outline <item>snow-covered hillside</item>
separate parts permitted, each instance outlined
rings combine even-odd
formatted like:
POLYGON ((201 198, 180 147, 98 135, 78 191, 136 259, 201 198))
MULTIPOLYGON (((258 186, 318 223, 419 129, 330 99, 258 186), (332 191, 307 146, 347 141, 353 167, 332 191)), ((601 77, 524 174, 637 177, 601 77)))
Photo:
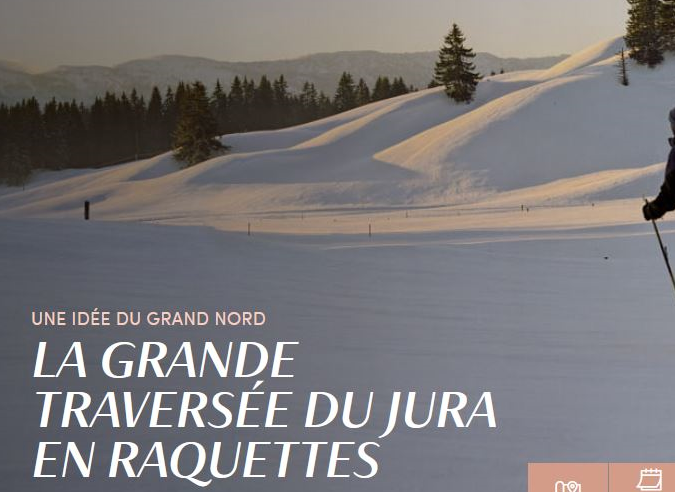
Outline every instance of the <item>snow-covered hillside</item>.
MULTIPOLYGON (((372 480, 305 478, 306 460, 292 461, 287 479, 218 480, 210 489, 301 491, 409 492, 526 491, 528 462, 671 462, 673 457, 673 294, 651 226, 640 219, 641 196, 655 193, 663 174, 669 110, 675 103, 675 58, 653 71, 630 65, 631 87, 623 88, 616 82, 615 55, 621 40, 612 40, 590 48, 549 70, 508 74, 483 80, 473 105, 454 105, 438 89, 418 92, 287 130, 226 136, 233 152, 181 171, 170 154, 106 169, 41 173, 24 189, 0 188, 0 358, 4 363, 0 387, 0 430, 10 445, 0 447, 0 475, 7 490, 27 492, 189 491, 185 480, 160 479, 152 463, 141 478, 108 480, 104 460, 95 462, 91 479, 32 479, 37 441, 95 441, 106 457, 112 440, 137 442, 145 451, 154 442, 221 442, 229 460, 237 441, 377 441, 380 471, 372 480), (301 344, 295 375, 283 389, 304 395, 310 391, 355 392, 357 401, 374 391, 373 426, 352 432, 337 426, 302 431, 303 403, 289 402, 290 429, 147 428, 115 428, 97 423, 92 429, 60 428, 58 420, 41 429, 39 391, 55 391, 55 379, 32 379, 37 343, 46 339, 51 350, 81 339, 97 355, 113 342, 159 340, 174 348, 183 341, 298 340, 301 344), (38 328, 30 325, 30 310, 262 309, 270 315, 265 329, 185 328, 38 328), (389 414, 378 398, 394 391, 416 391, 415 420, 423 421, 434 391, 463 391, 473 399, 485 390, 493 393, 498 427, 399 429, 388 438, 377 438, 389 414), (82 221, 83 200, 91 200, 93 221, 82 221)), ((64 388, 100 395, 109 388, 141 394, 151 389, 206 392, 250 390, 250 380, 190 377, 109 379, 96 372, 85 379, 56 381, 64 388)), ((271 476, 280 466, 276 455, 254 465, 271 476)), ((663 241, 674 244, 675 226, 662 223, 663 241)), ((322 455, 317 469, 327 469, 322 455)))
MULTIPOLYGON (((230 153, 182 171, 169 154, 100 171, 52 173, 39 176, 24 190, 6 189, 0 192, 0 214, 10 216, 79 217, 83 200, 91 200, 96 217, 115 220, 134 219, 210 223, 226 229, 241 228, 242 217, 264 214, 377 210, 386 228, 454 228, 446 221, 440 225, 433 217, 459 215, 462 208, 477 214, 500 207, 510 214, 529 208, 565 204, 556 212, 567 216, 556 221, 583 226, 586 205, 598 201, 638 198, 656 192, 662 172, 661 165, 667 152, 667 113, 675 101, 675 58, 654 70, 630 65, 631 87, 623 87, 616 82, 616 53, 623 44, 620 38, 597 44, 545 71, 530 71, 489 77, 480 83, 476 99, 470 106, 451 103, 439 89, 426 90, 373 104, 323 120, 284 130, 225 136, 224 141, 233 147, 230 153), (388 215, 402 208, 415 210, 416 221, 397 222, 401 214, 388 215)), ((634 203, 607 214, 620 223, 637 219, 634 203)), ((334 230, 335 224, 312 228, 312 214, 302 226, 308 232, 334 230)), ((530 221, 517 212, 512 218, 515 222, 530 221)), ((460 216, 452 224, 464 223, 460 216)))
MULTIPOLYGON (((380 473, 372 480, 304 480, 303 460, 291 461, 288 478, 272 483, 279 492, 321 490, 358 492, 526 491, 527 462, 667 462, 673 459, 673 295, 648 225, 586 232, 448 234, 308 238, 248 236, 205 228, 59 220, 1 220, 0 261, 1 355, 3 367, 0 431, 10 445, 0 448, 0 472, 7 491, 39 492, 240 490, 259 491, 272 482, 250 479, 216 480, 210 488, 200 489, 183 480, 158 478, 157 468, 148 468, 139 479, 108 479, 104 459, 96 460, 91 480, 31 479, 38 440, 97 442, 97 449, 108 450, 112 440, 134 441, 146 451, 154 441, 164 441, 171 450, 179 441, 222 442, 226 464, 236 441, 358 441, 378 438, 388 417, 382 400, 394 390, 419 392, 415 413, 423 421, 432 391, 493 392, 498 428, 490 431, 481 419, 469 429, 400 429, 379 443, 380 473), (96 403, 105 391, 122 388, 138 395, 158 386, 164 391, 236 391, 249 380, 189 379, 177 370, 168 381, 154 378, 111 381, 96 371, 83 381, 31 380, 38 341, 48 340, 50 350, 61 355, 72 340, 83 340, 92 359, 113 342, 161 340, 172 350, 183 341, 223 343, 234 338, 271 344, 275 340, 296 340, 302 343, 292 367, 297 376, 281 388, 303 395, 310 391, 356 392, 356 402, 374 390, 373 425, 351 433, 339 426, 303 432, 301 403, 288 405, 292 429, 162 429, 147 429, 147 415, 135 429, 111 429, 105 418, 92 429, 59 428, 58 420, 46 429, 39 429, 41 401, 33 392, 66 388, 93 393, 96 403), (267 311, 270 325, 257 330, 116 328, 40 329, 28 324, 31 309, 83 309, 93 307, 117 310, 258 308, 267 311)), ((270 457, 255 468, 273 476, 277 460, 270 457)))

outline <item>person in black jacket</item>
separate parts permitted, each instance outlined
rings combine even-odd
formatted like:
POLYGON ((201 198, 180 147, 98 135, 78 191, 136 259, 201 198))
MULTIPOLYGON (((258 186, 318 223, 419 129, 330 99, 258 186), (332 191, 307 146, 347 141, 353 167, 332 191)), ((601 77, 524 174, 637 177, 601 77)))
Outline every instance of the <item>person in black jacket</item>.
MULTIPOLYGON (((656 199, 644 205, 643 210, 643 214, 646 221, 660 219, 667 212, 675 210, 675 138, 670 138, 669 141, 671 148, 666 168, 665 179, 659 194, 656 199)), ((669 119, 674 136, 675 134, 675 108, 669 113, 669 119)))

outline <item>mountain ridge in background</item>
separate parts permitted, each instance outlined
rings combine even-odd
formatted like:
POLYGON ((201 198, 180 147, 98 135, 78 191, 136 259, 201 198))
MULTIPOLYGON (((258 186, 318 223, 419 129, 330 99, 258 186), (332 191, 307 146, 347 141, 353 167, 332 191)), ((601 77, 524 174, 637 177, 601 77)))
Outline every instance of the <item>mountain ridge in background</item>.
MULTIPOLYGON (((211 89, 218 78, 227 88, 235 76, 253 78, 257 82, 263 74, 273 78, 284 75, 292 92, 298 92, 305 81, 313 82, 317 89, 332 97, 341 73, 348 70, 357 80, 362 77, 372 87, 378 76, 400 77, 417 88, 425 88, 431 79, 438 52, 386 53, 374 51, 345 51, 332 53, 319 53, 283 60, 252 62, 234 62, 218 61, 206 58, 177 55, 166 55, 129 61, 111 67, 101 66, 61 66, 45 72, 33 73, 12 62, 0 60, 0 102, 11 103, 35 96, 39 101, 44 102, 54 97, 58 100, 75 100, 87 103, 109 91, 118 93, 136 88, 140 93, 147 96, 155 84, 163 90, 169 85, 173 86, 179 81, 201 80, 211 89)), ((507 72, 548 68, 565 59, 568 55, 532 58, 501 58, 488 53, 478 53, 475 61, 479 72, 486 75, 503 69, 507 72)))

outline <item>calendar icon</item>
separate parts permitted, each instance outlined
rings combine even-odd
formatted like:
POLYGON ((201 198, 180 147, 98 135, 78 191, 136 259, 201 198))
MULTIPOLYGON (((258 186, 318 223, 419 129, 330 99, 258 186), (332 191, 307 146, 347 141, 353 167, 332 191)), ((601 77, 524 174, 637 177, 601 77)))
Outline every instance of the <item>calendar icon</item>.
POLYGON ((661 492, 663 489, 663 470, 655 468, 653 469, 642 469, 640 472, 640 479, 636 487, 636 488, 642 492, 661 492))

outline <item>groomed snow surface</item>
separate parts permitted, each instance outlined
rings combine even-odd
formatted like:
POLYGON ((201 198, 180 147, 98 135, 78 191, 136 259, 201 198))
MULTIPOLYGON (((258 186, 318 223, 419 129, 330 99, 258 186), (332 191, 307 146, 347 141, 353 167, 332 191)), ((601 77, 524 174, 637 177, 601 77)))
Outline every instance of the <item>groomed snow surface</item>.
MULTIPOLYGON (((43 338, 60 347, 77 338, 99 349, 119 340, 223 340, 300 340, 296 377, 286 387, 297 391, 418 392, 420 421, 431 391, 493 392, 499 428, 401 430, 380 443, 378 476, 372 480, 297 480, 220 482, 205 490, 247 490, 468 491, 524 492, 528 462, 675 462, 672 375, 675 368, 673 324, 675 300, 651 226, 640 220, 641 195, 654 195, 662 178, 668 128, 666 114, 675 103, 675 59, 652 71, 630 65, 631 87, 616 83, 615 55, 622 41, 614 40, 592 47, 547 71, 515 73, 485 78, 472 105, 454 105, 438 90, 424 91, 369 105, 328 119, 281 131, 226 136, 234 152, 182 171, 169 155, 103 170, 42 173, 24 190, 0 189, 0 308, 3 334, 0 420, 7 445, 0 450, 0 475, 10 491, 184 491, 194 487, 186 482, 151 478, 116 482, 99 479, 66 481, 32 480, 32 462, 38 440, 135 440, 139 443, 289 439, 298 435, 197 431, 112 431, 103 427, 81 433, 38 428, 40 405, 33 391, 54 388, 52 383, 31 380, 37 342, 43 338), (29 326, 31 309, 264 309, 270 325, 261 331, 123 330, 42 331, 29 326), (91 200, 93 221, 82 221, 82 201, 91 200)), ((121 389, 144 391, 149 389, 225 391, 224 382, 209 379, 200 383, 174 378, 168 381, 126 380, 121 389)), ((378 408, 373 429, 355 433, 334 430, 298 437, 319 440, 366 441, 380 435, 387 410, 378 408)), ((111 384, 93 378, 71 388, 101 392, 111 384)), ((661 223, 665 243, 675 244, 675 228, 667 221, 661 223)), ((290 408, 291 415, 300 419, 301 408, 290 408)))
MULTIPOLYGON (((385 400, 394 391, 417 391, 416 421, 424 421, 432 391, 461 391, 476 399, 482 391, 492 391, 498 428, 490 431, 482 418, 467 429, 400 430, 382 441, 375 455, 381 468, 375 479, 302 480, 306 458, 290 462, 288 479, 217 481, 208 490, 346 491, 526 491, 527 462, 672 462, 674 357, 673 315, 675 302, 652 234, 642 226, 529 235, 459 233, 391 236, 384 239, 321 237, 295 244, 288 237, 252 237, 205 228, 61 220, 3 221, 0 248, 3 377, 0 383, 0 424, 6 445, 0 448, 0 473, 6 490, 52 492, 177 491, 202 490, 184 481, 158 479, 155 468, 148 468, 141 479, 108 480, 104 457, 90 480, 32 480, 32 465, 38 440, 96 442, 101 453, 108 454, 112 440, 137 442, 147 451, 154 441, 163 440, 169 449, 181 442, 222 443, 229 456, 236 441, 371 441, 383 432, 388 410, 385 400), (92 392, 96 399, 112 388, 144 394, 147 390, 218 392, 241 388, 231 380, 187 380, 178 373, 169 379, 102 380, 93 369, 86 380, 31 380, 38 341, 47 340, 54 357, 64 352, 72 340, 82 340, 94 366, 104 348, 117 341, 164 341, 174 350, 181 341, 225 343, 231 340, 301 341, 293 367, 297 378, 280 383, 264 382, 267 390, 313 391, 377 393, 370 427, 353 433, 339 428, 303 433, 301 402, 290 407, 288 420, 297 424, 293 431, 147 429, 147 421, 137 429, 110 430, 105 418, 95 429, 39 429, 41 401, 33 392, 63 389, 92 392), (95 307, 102 309, 265 309, 270 323, 262 330, 179 328, 42 329, 29 326, 29 311, 35 309, 95 307)), ((275 454, 263 452, 272 462, 256 464, 256 470, 275 470, 275 454)), ((323 454, 316 471, 325 475, 326 458, 323 454)), ((358 460, 339 469, 344 472, 360 466, 358 460)), ((664 236, 673 245, 675 234, 664 236)))

